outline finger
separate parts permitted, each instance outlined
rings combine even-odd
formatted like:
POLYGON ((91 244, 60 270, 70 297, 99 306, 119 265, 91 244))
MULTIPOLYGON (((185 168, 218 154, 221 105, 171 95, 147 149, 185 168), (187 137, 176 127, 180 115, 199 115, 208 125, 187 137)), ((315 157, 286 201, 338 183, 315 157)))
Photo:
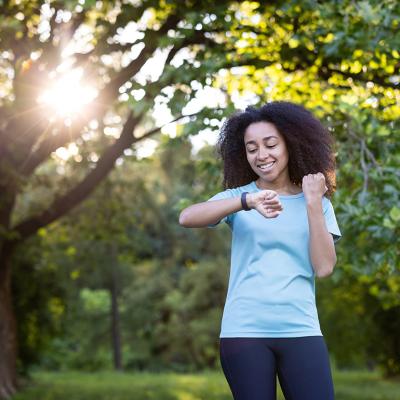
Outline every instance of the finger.
POLYGON ((271 211, 267 212, 268 217, 272 218, 275 217, 279 216, 281 213, 281 211, 271 211))
POLYGON ((280 205, 281 203, 279 199, 277 198, 278 199, 265 200, 261 203, 264 205, 268 205, 266 206, 273 205, 280 205))
POLYGON ((272 193, 271 194, 267 194, 264 198, 264 200, 271 200, 275 198, 276 198, 277 195, 272 193))
POLYGON ((282 204, 278 203, 274 204, 262 204, 262 207, 265 209, 269 208, 274 209, 280 209, 282 208, 282 204))
POLYGON ((262 204, 271 205, 277 204, 281 204, 281 202, 279 198, 280 197, 274 197, 274 198, 269 200, 267 199, 268 200, 264 200, 263 199, 262 204))
POLYGON ((283 209, 281 204, 273 204, 275 205, 267 204, 269 205, 264 205, 264 209, 279 210, 283 209))
POLYGON ((274 194, 270 196, 271 197, 266 196, 262 199, 265 201, 268 201, 266 200, 270 201, 279 200, 279 196, 278 194, 274 194))
POLYGON ((277 216, 281 214, 281 211, 273 211, 275 212, 271 212, 263 213, 262 215, 267 218, 272 218, 277 216))

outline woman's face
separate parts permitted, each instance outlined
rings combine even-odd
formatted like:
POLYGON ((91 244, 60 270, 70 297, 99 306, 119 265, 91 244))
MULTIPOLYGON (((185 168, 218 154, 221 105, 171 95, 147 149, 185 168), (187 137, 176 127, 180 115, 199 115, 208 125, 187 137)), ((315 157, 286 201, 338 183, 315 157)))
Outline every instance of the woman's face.
POLYGON ((289 159, 287 148, 283 137, 278 131, 274 124, 264 121, 249 124, 245 132, 244 139, 247 159, 254 172, 266 183, 279 181, 279 183, 283 184, 290 182, 287 164, 289 159))

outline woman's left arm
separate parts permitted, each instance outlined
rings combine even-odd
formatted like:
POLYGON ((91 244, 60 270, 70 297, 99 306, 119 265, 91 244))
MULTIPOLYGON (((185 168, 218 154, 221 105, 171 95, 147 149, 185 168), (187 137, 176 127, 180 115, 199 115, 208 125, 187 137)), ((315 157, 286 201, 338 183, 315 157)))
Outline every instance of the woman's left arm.
POLYGON ((333 237, 327 230, 325 220, 323 213, 322 201, 322 197, 327 189, 325 183, 325 176, 321 173, 310 174, 303 177, 302 185, 306 200, 310 238, 310 245, 309 247, 311 262, 315 272, 316 276, 320 278, 328 276, 332 273, 337 260, 333 237))

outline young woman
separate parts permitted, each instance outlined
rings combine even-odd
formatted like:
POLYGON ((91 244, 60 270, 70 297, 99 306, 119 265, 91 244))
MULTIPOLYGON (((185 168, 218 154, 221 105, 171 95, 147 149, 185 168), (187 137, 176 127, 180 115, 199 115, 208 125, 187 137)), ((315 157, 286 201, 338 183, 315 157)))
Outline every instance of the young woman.
POLYGON ((327 347, 321 332, 315 300, 315 277, 325 277, 331 274, 336 262, 335 242, 339 240, 341 235, 330 198, 335 189, 335 160, 333 152, 333 139, 330 134, 314 116, 300 105, 281 101, 268 103, 259 109, 251 107, 230 117, 222 127, 217 147, 224 164, 224 190, 216 194, 207 201, 189 206, 181 212, 179 223, 185 227, 215 227, 222 221, 228 224, 232 232, 231 261, 228 291, 221 324, 220 341, 221 365, 235 400, 276 400, 276 374, 286 400, 334 400, 334 390, 327 347))

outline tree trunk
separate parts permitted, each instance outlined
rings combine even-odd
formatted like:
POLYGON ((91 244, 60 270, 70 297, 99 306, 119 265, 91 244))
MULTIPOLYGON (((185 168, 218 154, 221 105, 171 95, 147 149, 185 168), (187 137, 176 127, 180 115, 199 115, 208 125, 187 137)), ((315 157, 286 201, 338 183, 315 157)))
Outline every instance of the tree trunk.
POLYGON ((117 279, 118 281, 117 268, 117 262, 115 261, 115 257, 113 257, 112 270, 112 278, 110 294, 111 294, 111 320, 112 342, 114 365, 115 370, 122 370, 121 342, 120 325, 120 319, 118 303, 118 286, 117 279))
POLYGON ((0 243, 0 334, 0 399, 8 399, 16 392, 17 386, 17 373, 16 369, 17 347, 16 322, 13 310, 11 288, 11 248, 4 243, 0 243))

